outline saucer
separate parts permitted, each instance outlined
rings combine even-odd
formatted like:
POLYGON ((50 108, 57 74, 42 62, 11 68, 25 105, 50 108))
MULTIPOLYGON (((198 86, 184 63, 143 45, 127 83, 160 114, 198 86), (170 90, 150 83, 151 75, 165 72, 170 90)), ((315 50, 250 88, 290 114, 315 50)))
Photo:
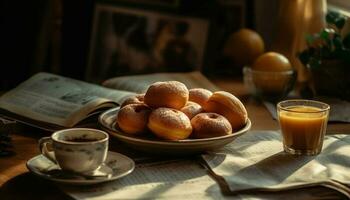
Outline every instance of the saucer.
POLYGON ((106 176, 87 177, 78 175, 72 176, 71 174, 67 174, 60 169, 58 165, 52 162, 42 155, 41 154, 34 157, 27 161, 26 165, 29 170, 33 173, 38 176, 55 182, 69 184, 80 185, 84 185, 95 184, 114 180, 125 176, 129 174, 134 170, 135 164, 133 160, 126 156, 116 152, 109 151, 106 160, 104 164, 101 168, 96 171, 96 174, 106 174, 106 176))

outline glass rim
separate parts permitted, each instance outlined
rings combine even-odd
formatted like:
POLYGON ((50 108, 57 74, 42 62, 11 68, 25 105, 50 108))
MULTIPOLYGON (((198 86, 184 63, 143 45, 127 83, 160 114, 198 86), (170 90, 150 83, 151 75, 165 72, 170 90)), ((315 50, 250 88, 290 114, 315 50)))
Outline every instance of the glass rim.
MULTIPOLYGON (((277 108, 281 110, 290 112, 299 113, 318 113, 328 111, 330 110, 330 106, 326 103, 319 101, 313 100, 295 99, 289 99, 291 100, 286 100, 282 101, 277 104, 277 108), (321 108, 317 107, 317 108, 321 109, 317 111, 298 111, 292 110, 288 108, 282 106, 281 104, 286 103, 288 102, 309 102, 319 104, 325 106, 325 108, 321 108)), ((307 105, 302 105, 305 106, 309 106, 307 105)), ((314 107, 316 106, 311 106, 314 107)))
POLYGON ((294 69, 282 71, 267 71, 253 70, 252 68, 248 66, 244 66, 243 68, 243 72, 245 73, 247 72, 255 74, 260 74, 269 75, 273 74, 282 75, 291 75, 295 73, 296 71, 294 69))

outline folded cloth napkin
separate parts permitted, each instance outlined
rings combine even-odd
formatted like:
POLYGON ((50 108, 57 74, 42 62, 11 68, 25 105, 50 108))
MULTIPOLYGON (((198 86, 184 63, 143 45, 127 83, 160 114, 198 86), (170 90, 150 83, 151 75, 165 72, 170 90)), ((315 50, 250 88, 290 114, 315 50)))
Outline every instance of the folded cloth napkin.
POLYGON ((297 156, 284 153, 281 140, 281 133, 274 131, 251 131, 239 137, 230 144, 219 150, 202 155, 202 157, 213 173, 218 177, 222 177, 227 184, 231 192, 235 192, 256 189, 271 191, 276 191, 296 188, 321 184, 328 181, 333 180, 346 184, 350 184, 350 135, 336 135, 326 136, 324 141, 323 150, 318 156, 297 156))

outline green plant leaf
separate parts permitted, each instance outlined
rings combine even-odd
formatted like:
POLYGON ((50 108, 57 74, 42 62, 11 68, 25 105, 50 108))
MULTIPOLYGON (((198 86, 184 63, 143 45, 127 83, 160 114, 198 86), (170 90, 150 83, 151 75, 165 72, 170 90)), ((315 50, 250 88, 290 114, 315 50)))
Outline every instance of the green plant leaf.
POLYGON ((323 58, 330 58, 331 54, 331 49, 326 46, 322 46, 324 47, 321 47, 320 52, 320 57, 323 58))
POLYGON ((344 47, 350 49, 350 33, 349 33, 344 37, 343 42, 344 47))
POLYGON ((310 57, 309 51, 307 49, 305 50, 300 53, 299 53, 298 57, 302 64, 307 65, 309 61, 310 57))
POLYGON ((333 11, 329 11, 326 15, 326 22, 329 24, 335 24, 336 19, 338 18, 340 14, 337 12, 333 11))
POLYGON ((311 47, 311 48, 308 49, 309 55, 312 56, 310 55, 314 56, 318 53, 317 52, 316 48, 311 47))
POLYGON ((318 58, 312 57, 310 58, 308 63, 311 68, 318 68, 322 63, 322 61, 318 58))
POLYGON ((335 49, 342 49, 344 47, 342 39, 340 35, 339 34, 335 34, 333 40, 333 44, 335 47, 335 49))
POLYGON ((340 17, 342 18, 338 18, 334 21, 336 22, 334 23, 339 30, 340 30, 344 27, 346 20, 344 17, 340 17))
POLYGON ((345 62, 350 65, 350 33, 346 35, 343 40, 340 32, 346 22, 347 18, 343 15, 339 13, 334 11, 329 11, 326 16, 326 20, 328 24, 332 28, 325 28, 320 30, 319 32, 312 35, 308 35, 305 37, 307 44, 307 48, 298 54, 297 55, 298 59, 305 65, 311 68, 317 68, 321 65, 323 60, 335 59, 340 61, 345 62))
POLYGON ((330 33, 327 29, 323 29, 321 32, 320 37, 324 40, 325 40, 329 39, 330 35, 330 33))
POLYGON ((319 34, 309 34, 305 36, 306 41, 309 46, 310 46, 319 38, 319 34))
POLYGON ((332 24, 335 25, 340 31, 343 28, 347 19, 345 16, 337 12, 333 11, 329 11, 326 15, 326 21, 328 24, 332 24))
POLYGON ((350 64, 350 49, 343 49, 339 51, 339 58, 344 61, 348 64, 350 64))

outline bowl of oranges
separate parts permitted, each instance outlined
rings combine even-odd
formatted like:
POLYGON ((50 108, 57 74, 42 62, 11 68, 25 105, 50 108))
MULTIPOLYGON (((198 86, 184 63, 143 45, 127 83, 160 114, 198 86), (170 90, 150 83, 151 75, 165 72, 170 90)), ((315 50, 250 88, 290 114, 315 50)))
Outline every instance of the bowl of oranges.
POLYGON ((275 52, 268 52, 261 55, 254 61, 252 65, 243 67, 243 76, 245 85, 250 93, 255 97, 259 99, 271 101, 278 101, 286 97, 290 93, 294 86, 296 79, 296 71, 292 67, 289 61, 286 57, 279 53, 275 52))

